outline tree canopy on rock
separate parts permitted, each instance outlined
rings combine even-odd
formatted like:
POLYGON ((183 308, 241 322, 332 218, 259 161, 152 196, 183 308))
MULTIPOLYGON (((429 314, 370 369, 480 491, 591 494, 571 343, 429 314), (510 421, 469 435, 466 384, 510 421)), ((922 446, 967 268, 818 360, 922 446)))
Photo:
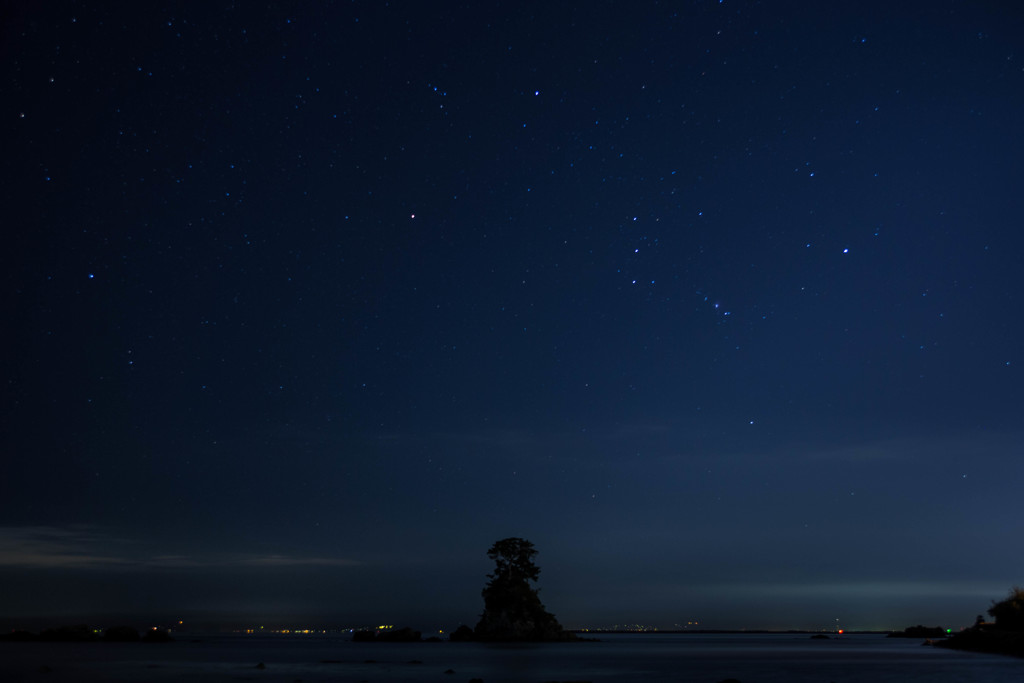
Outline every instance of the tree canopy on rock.
POLYGON ((554 616, 546 610, 539 597, 538 590, 530 584, 537 581, 540 571, 533 560, 537 553, 532 543, 522 538, 512 537, 497 541, 486 553, 495 563, 494 573, 488 575, 489 581, 482 592, 484 600, 484 611, 475 629, 476 639, 490 641, 561 641, 576 639, 573 634, 565 631, 554 616))

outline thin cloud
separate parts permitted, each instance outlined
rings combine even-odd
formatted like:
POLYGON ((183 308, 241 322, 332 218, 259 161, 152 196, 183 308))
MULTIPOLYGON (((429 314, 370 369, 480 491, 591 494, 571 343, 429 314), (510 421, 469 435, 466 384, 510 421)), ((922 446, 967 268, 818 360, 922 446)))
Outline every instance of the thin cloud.
POLYGON ((805 449, 805 457, 810 460, 861 462, 867 463, 889 460, 913 460, 926 459, 933 462, 951 459, 980 458, 1003 454, 1020 443, 1020 434, 990 433, 978 435, 932 435, 866 442, 838 448, 805 449))
POLYGON ((0 527, 0 568, 25 569, 119 569, 129 571, 139 569, 181 569, 214 568, 349 567, 363 565, 361 561, 345 558, 275 554, 263 555, 242 553, 202 554, 148 554, 142 551, 143 544, 110 535, 89 527, 21 526, 17 527, 0 527))
POLYGON ((233 563, 244 566, 263 567, 287 567, 310 566, 325 566, 342 567, 359 566, 361 562, 354 560, 339 558, 305 557, 274 555, 267 556, 254 556, 237 558, 233 563))
POLYGON ((0 567, 31 568, 86 568, 122 566, 132 563, 127 558, 101 551, 97 546, 116 544, 116 540, 104 538, 88 528, 66 528, 47 526, 23 526, 19 527, 0 527, 0 567))
POLYGON ((950 596, 989 598, 1005 590, 1000 582, 991 581, 850 581, 822 583, 768 583, 719 586, 721 590, 748 596, 796 598, 804 597, 825 598, 838 596, 863 599, 874 598, 938 598, 950 596))

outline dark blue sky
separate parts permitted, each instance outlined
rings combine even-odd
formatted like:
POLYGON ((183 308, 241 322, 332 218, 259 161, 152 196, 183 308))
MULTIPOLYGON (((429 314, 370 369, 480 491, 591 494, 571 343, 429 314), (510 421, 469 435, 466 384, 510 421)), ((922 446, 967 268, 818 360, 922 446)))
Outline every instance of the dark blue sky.
POLYGON ((1023 14, 1000 3, 826 3, 723 1, 672 3, 321 3, 199 4, 19 3, 2 20, 4 295, 0 596, 6 620, 128 617, 352 626, 380 622, 447 628, 477 620, 491 542, 515 534, 537 544, 544 602, 568 626, 699 621, 711 627, 894 627, 920 623, 966 624, 1024 576, 1021 354, 1024 62, 1023 14))

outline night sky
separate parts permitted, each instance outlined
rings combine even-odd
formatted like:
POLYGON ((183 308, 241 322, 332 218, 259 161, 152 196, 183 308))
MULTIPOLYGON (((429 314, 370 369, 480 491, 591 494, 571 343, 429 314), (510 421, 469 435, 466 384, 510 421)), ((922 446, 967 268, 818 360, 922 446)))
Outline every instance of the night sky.
POLYGON ((3 386, 0 494, 0 626, 108 619, 344 627, 383 623, 447 629, 477 620, 493 541, 519 535, 537 545, 542 599, 567 627, 686 624, 720 627, 890 628, 922 623, 964 626, 1024 577, 1024 347, 1024 135, 1024 13, 1009 2, 484 2, 5 3, 0 31, 2 140, 3 386))

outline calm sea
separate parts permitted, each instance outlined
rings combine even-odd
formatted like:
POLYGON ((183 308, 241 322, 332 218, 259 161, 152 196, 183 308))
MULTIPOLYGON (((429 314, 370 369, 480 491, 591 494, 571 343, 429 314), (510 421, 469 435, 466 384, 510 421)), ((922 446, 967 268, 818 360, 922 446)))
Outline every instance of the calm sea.
POLYGON ((600 642, 506 646, 461 643, 357 644, 339 636, 201 636, 197 643, 186 639, 164 644, 120 643, 0 643, 0 680, 53 682, 76 681, 254 681, 294 683, 298 681, 428 682, 463 683, 475 677, 487 683, 539 683, 550 681, 715 683, 731 677, 745 683, 818 683, 869 682, 988 683, 1024 681, 1024 659, 957 652, 923 646, 918 639, 890 639, 874 635, 850 635, 831 640, 812 640, 806 635, 762 635, 639 634, 603 636, 600 642))

